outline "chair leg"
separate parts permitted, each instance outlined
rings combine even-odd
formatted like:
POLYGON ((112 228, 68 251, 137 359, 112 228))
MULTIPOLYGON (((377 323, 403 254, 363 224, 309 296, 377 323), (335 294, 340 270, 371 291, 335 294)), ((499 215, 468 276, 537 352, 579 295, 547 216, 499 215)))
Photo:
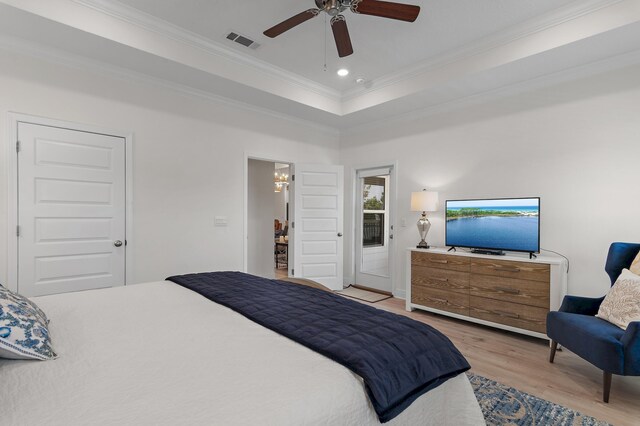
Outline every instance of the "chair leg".
POLYGON ((605 371, 603 373, 603 401, 606 403, 610 402, 609 401, 610 392, 612 380, 612 373, 609 373, 605 371))
POLYGON ((549 362, 552 363, 554 362, 555 356, 557 350, 558 344, 557 342, 552 340, 551 343, 550 353, 549 358, 549 362))

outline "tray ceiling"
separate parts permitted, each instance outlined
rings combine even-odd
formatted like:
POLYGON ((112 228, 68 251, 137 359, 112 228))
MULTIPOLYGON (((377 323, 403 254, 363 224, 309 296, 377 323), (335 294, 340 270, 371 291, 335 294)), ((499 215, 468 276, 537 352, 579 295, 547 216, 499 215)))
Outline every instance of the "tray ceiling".
POLYGON ((343 131, 409 115, 428 114, 487 99, 618 67, 640 63, 640 0, 435 0, 431 1, 405 0, 422 6, 422 15, 412 24, 347 13, 356 53, 339 61, 332 40, 328 40, 328 68, 324 72, 324 18, 316 18, 274 40, 261 36, 262 30, 310 6, 303 0, 215 0, 0 0, 0 49, 166 87, 194 96, 228 103, 343 131), (253 51, 226 40, 223 35, 232 30, 253 38, 262 46, 253 51), (340 79, 334 70, 344 66, 351 70, 350 78, 340 79), (367 84, 354 84, 355 77, 367 78, 367 84))
POLYGON ((416 65, 495 33, 508 29, 524 21, 543 15, 576 0, 399 0, 422 6, 421 14, 414 24, 345 12, 355 52, 352 56, 339 60, 332 36, 323 14, 274 39, 267 38, 261 33, 273 25, 301 11, 314 7, 313 0, 216 0, 120 0, 121 3, 204 37, 213 42, 222 43, 241 52, 319 83, 343 91, 353 88, 357 77, 374 80, 416 65), (226 41, 224 37, 230 31, 235 31, 251 38, 261 45, 256 51, 226 41), (343 66, 352 72, 346 79, 338 77, 335 71, 343 66), (326 35, 327 71, 324 70, 326 35))

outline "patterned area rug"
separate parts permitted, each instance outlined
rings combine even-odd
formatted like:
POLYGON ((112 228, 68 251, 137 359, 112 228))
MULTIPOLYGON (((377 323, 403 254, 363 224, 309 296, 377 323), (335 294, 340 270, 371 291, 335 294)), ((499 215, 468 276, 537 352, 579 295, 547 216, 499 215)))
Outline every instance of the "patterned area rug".
POLYGON ((513 388, 501 384, 478 375, 468 374, 471 383, 486 420, 487 425, 545 426, 549 425, 558 426, 611 426, 607 423, 602 422, 592 417, 586 416, 570 409, 541 399, 513 388))

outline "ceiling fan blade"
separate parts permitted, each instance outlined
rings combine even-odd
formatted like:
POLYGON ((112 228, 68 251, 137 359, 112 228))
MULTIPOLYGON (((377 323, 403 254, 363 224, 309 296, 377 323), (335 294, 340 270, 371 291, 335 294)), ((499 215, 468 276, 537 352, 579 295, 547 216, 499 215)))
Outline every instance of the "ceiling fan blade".
POLYGON ((299 25, 316 16, 321 12, 317 9, 309 9, 294 16, 280 23, 265 31, 264 30, 264 35, 269 37, 274 38, 291 29, 299 25))
POLYGON ((351 11, 355 13, 376 16, 410 22, 414 22, 417 18, 420 12, 420 7, 413 5, 375 0, 353 0, 351 7, 351 11))
POLYGON ((345 57, 353 54, 353 49, 345 17, 342 15, 338 15, 333 17, 331 21, 331 27, 333 32, 336 45, 338 52, 340 58, 345 57))

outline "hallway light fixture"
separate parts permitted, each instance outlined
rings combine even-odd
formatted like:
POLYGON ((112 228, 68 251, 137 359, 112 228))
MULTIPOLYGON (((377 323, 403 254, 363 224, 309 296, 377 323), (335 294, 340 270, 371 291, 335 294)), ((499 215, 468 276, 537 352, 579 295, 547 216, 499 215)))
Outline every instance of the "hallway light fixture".
POLYGON ((279 193, 283 190, 281 189, 288 187, 289 183, 288 182, 288 174, 283 174, 285 173, 280 174, 276 171, 274 174, 274 191, 275 193, 279 193))

